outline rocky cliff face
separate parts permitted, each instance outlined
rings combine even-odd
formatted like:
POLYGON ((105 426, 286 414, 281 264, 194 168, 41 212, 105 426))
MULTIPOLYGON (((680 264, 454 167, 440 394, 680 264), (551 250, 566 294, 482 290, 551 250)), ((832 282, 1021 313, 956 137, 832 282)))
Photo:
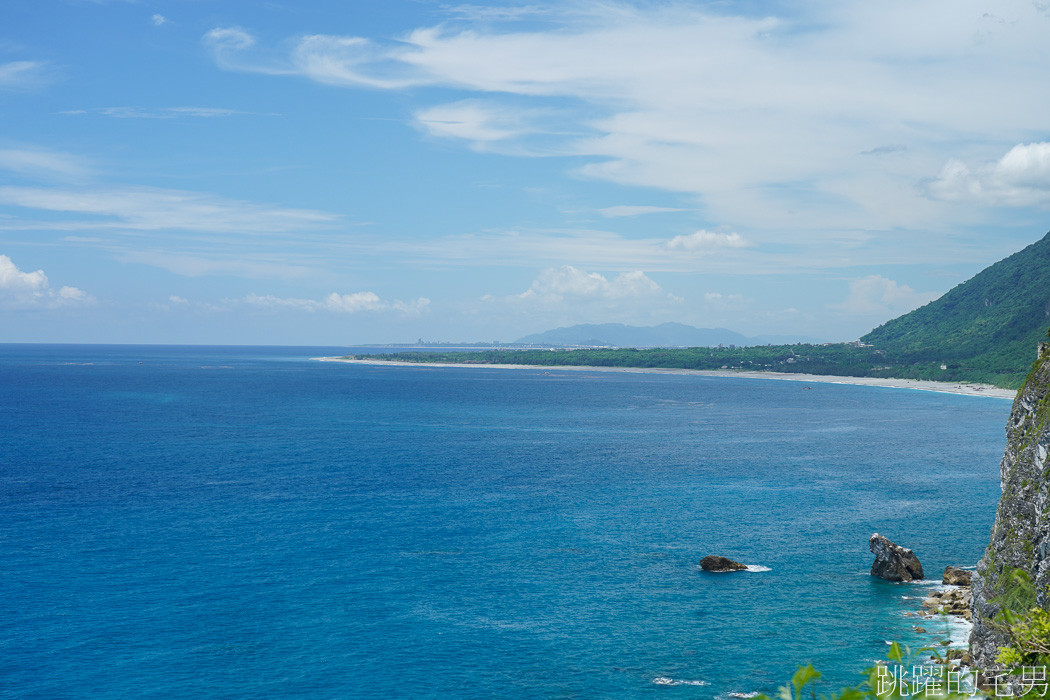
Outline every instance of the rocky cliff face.
POLYGON ((1039 360, 1015 399, 1007 427, 1007 445, 1001 464, 1001 497, 991 535, 991 541, 972 581, 974 626, 970 641, 971 651, 977 667, 993 668, 998 650, 1007 640, 991 621, 1000 610, 996 600, 1010 584, 1011 569, 1019 569, 1027 573, 1035 585, 1038 605, 1046 608, 1050 602, 1047 591, 1050 584, 1050 472, 1047 457, 1050 446, 1050 344, 1039 344, 1039 360))

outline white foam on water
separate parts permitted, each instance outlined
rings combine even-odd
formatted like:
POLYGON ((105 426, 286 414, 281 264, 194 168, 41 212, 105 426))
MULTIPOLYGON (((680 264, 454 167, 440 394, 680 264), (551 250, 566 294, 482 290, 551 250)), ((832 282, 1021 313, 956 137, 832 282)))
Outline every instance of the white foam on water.
POLYGON ((759 565, 747 565, 746 571, 751 572, 767 572, 772 570, 771 568, 759 565))
POLYGON ((738 692, 731 692, 726 695, 730 698, 744 699, 755 698, 761 694, 757 692, 742 693, 738 692))
POLYGON ((653 683, 658 685, 673 686, 687 685, 688 686, 705 686, 710 684, 708 682, 700 680, 684 680, 674 679, 667 677, 658 677, 653 679, 653 683))

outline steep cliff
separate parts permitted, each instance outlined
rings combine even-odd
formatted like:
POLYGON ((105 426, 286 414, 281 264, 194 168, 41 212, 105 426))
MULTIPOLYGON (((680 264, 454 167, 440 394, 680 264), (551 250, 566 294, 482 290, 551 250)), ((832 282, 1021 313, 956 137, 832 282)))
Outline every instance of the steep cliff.
POLYGON ((1047 456, 1050 449, 1050 344, 1041 343, 1036 364, 1015 399, 1007 427, 1007 445, 1001 464, 1001 497, 991 535, 991 541, 972 581, 974 626, 970 641, 971 651, 978 668, 994 667, 998 648, 1007 642, 993 620, 1017 583, 1012 577, 1013 570, 1024 571, 1035 585, 1036 603, 1045 608, 1050 604, 1050 471, 1047 456))

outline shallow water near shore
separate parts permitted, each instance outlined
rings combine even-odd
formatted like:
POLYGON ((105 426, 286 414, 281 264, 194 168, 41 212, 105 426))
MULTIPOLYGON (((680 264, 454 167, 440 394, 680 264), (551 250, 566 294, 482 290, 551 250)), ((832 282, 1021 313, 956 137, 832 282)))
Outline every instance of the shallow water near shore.
POLYGON ((17 698, 574 698, 725 697, 730 693, 773 692, 803 662, 824 670, 829 688, 858 681, 857 672, 885 654, 887 639, 916 645, 943 637, 913 634, 904 610, 916 610, 929 584, 893 584, 870 578, 867 539, 875 530, 916 551, 930 577, 951 565, 973 565, 982 554, 994 516, 1009 401, 893 389, 684 375, 350 365, 309 361, 353 349, 0 345, 0 432, 6 440, 0 467, 0 542, 8 562, 0 585, 0 689, 17 698), (697 568, 705 554, 721 554, 753 566, 753 571, 712 575, 697 568))

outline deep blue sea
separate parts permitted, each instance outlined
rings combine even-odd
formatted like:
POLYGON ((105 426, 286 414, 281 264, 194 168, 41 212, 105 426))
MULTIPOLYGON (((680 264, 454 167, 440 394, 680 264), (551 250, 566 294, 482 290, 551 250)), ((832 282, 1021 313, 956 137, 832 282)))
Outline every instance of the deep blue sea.
POLYGON ((871 578, 867 539, 875 530, 914 550, 937 581, 945 565, 973 565, 982 554, 995 513, 1008 400, 854 386, 692 376, 577 371, 365 366, 311 361, 349 348, 0 345, 0 697, 37 699, 257 698, 726 698, 729 693, 774 692, 800 663, 814 663, 832 688, 859 680, 858 671, 886 654, 886 640, 919 643, 903 611, 915 608, 925 584, 892 584, 871 578), (765 570, 712 575, 697 568, 704 554, 723 554, 765 570))

